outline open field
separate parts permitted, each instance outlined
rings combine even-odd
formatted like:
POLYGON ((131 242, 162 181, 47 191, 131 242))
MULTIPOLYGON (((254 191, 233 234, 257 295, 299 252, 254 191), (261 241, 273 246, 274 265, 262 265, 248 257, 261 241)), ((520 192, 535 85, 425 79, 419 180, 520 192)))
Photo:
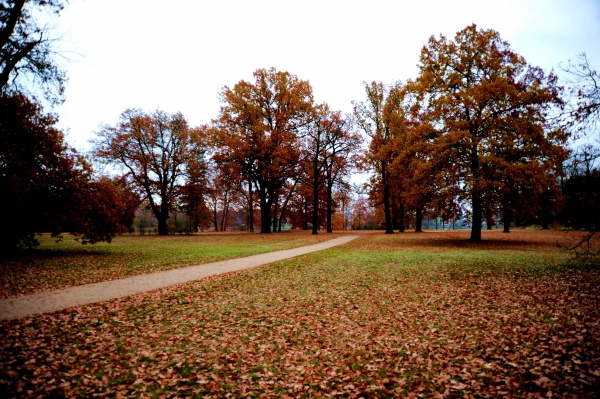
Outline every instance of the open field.
POLYGON ((293 248, 317 243, 340 236, 337 234, 322 234, 315 236, 305 232, 290 232, 268 235, 243 233, 202 233, 197 235, 160 237, 156 236, 117 236, 112 243, 99 243, 92 245, 82 245, 68 236, 60 242, 48 236, 40 238, 40 247, 19 256, 8 259, 0 259, 0 298, 8 297, 127 277, 181 267, 293 248))
POLYGON ((468 232, 369 234, 347 245, 250 270, 208 278, 193 283, 55 313, 0 323, 0 397, 93 396, 159 397, 163 396, 234 397, 418 397, 598 397, 600 378, 600 268, 577 268, 564 266, 569 255, 555 246, 565 235, 560 232, 516 231, 508 234, 484 231, 484 244, 465 243, 468 232))

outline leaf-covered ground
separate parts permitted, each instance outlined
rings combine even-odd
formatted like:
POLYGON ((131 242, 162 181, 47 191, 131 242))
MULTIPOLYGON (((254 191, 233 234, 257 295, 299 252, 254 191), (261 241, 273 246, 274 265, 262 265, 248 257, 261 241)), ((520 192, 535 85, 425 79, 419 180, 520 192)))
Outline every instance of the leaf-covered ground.
POLYGON ((287 232, 282 234, 265 235, 242 233, 205 233, 188 236, 171 236, 167 237, 147 236, 126 236, 116 237, 112 243, 100 243, 85 246, 69 237, 59 242, 51 237, 42 237, 40 247, 8 258, 0 258, 0 298, 3 298, 110 280, 182 267, 241 257, 313 244, 339 236, 338 234, 329 234, 311 235, 306 232, 287 232))
POLYGON ((238 273, 214 277, 173 288, 0 324, 0 397, 74 396, 161 397, 469 397, 538 397, 595 398, 600 390, 600 269, 592 267, 578 268, 561 266, 568 256, 555 247, 556 237, 550 233, 514 232, 509 235, 486 232, 487 243, 466 245, 464 233, 432 233, 365 236, 345 246, 238 273))

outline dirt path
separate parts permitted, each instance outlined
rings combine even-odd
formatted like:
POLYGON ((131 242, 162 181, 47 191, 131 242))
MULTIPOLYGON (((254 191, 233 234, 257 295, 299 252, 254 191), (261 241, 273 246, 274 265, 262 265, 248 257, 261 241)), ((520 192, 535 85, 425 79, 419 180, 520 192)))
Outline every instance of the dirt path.
POLYGON ((287 250, 284 250, 246 257, 187 267, 115 280, 72 287, 60 290, 45 292, 0 300, 0 320, 18 319, 32 315, 57 311, 76 306, 118 298, 156 289, 184 283, 210 276, 254 267, 322 250, 347 243, 355 239, 359 235, 348 235, 321 243, 287 250))

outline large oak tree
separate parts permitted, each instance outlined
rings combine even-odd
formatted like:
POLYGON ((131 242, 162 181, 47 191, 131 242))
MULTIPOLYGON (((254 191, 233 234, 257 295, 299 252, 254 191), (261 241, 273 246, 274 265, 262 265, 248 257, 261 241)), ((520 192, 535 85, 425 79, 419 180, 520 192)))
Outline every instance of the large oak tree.
POLYGON ((380 190, 380 202, 383 206, 385 229, 386 234, 393 234, 393 218, 391 208, 391 195, 390 166, 393 160, 393 155, 390 151, 389 145, 392 140, 389 121, 385 116, 385 112, 386 104, 389 100, 389 96, 391 87, 387 86, 382 83, 373 82, 370 84, 364 83, 367 101, 354 102, 354 113, 357 125, 363 130, 370 140, 369 148, 365 155, 366 162, 375 170, 376 174, 374 187, 376 191, 380 190))
POLYGON ((215 141, 217 147, 215 157, 218 162, 232 162, 240 166, 242 175, 255 187, 259 197, 261 216, 261 233, 271 233, 272 211, 287 180, 296 176, 301 153, 299 137, 304 134, 304 130, 311 120, 313 109, 313 98, 310 84, 287 72, 280 72, 272 68, 255 70, 253 82, 243 80, 231 87, 224 87, 221 94, 222 108, 217 124, 220 128, 215 141))
POLYGON ((202 143, 202 140, 193 140, 195 129, 190 129, 186 120, 180 113, 171 114, 158 110, 151 114, 147 114, 138 109, 130 109, 121 114, 119 123, 115 126, 103 125, 98 133, 95 142, 95 151, 98 156, 108 161, 126 174, 130 182, 139 189, 149 203, 158 224, 158 235, 168 235, 167 221, 176 196, 188 177, 187 166, 198 164, 202 151, 193 150, 194 143, 202 143))
POLYGON ((450 181, 458 180, 465 196, 470 199, 473 216, 471 241, 481 241, 482 202, 486 192, 499 192, 510 200, 509 187, 525 182, 538 187, 547 181, 547 177, 537 180, 537 176, 558 173, 553 167, 560 165, 565 155, 563 147, 567 137, 560 129, 551 129, 547 124, 547 117, 551 109, 562 104, 555 75, 546 76, 540 68, 530 66, 521 55, 517 55, 495 30, 479 30, 475 24, 459 31, 453 41, 442 35, 438 38, 432 36, 421 52, 418 78, 409 84, 419 98, 422 118, 435 128, 436 134, 429 144, 436 148, 436 162, 445 162, 450 181))

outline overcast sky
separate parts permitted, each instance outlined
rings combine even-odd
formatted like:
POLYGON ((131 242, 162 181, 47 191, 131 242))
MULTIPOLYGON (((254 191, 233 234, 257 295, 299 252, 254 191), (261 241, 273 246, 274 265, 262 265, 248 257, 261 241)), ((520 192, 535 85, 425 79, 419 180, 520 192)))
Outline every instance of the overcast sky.
POLYGON ((168 112, 182 112, 192 126, 207 123, 218 116, 220 104, 218 97, 223 85, 232 86, 241 80, 251 80, 254 69, 274 67, 311 82, 317 102, 326 102, 334 109, 351 112, 353 100, 362 100, 364 96, 363 81, 381 81, 387 83, 416 77, 419 51, 431 35, 453 38, 456 32, 475 22, 480 28, 493 29, 530 63, 549 70, 585 51, 596 70, 600 68, 600 0, 421 0, 409 1, 363 0, 305 0, 301 1, 269 0, 71 0, 59 18, 57 28, 63 35, 62 49, 71 60, 66 66, 69 78, 65 103, 55 110, 71 144, 81 150, 90 149, 89 141, 101 123, 115 124, 120 114, 127 108, 141 108, 148 112, 159 108, 168 112))

